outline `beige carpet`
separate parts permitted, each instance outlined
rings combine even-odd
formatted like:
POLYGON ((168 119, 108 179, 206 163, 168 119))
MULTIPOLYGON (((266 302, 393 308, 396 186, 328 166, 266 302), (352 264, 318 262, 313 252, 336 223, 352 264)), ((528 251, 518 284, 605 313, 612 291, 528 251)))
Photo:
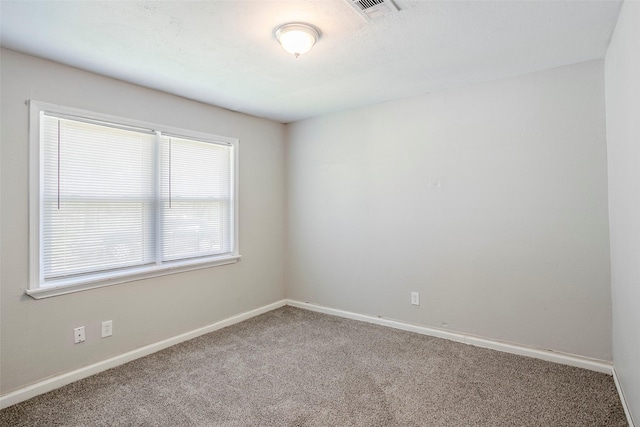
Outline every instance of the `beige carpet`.
POLYGON ((0 425, 5 426, 457 426, 627 426, 612 377, 580 369, 451 342, 444 340, 297 309, 285 307, 151 355, 0 411, 0 425))

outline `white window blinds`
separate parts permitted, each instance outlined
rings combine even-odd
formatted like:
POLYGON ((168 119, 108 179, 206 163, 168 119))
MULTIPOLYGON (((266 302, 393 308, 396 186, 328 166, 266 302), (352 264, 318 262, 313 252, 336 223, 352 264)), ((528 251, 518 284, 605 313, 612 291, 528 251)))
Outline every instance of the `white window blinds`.
POLYGON ((231 153, 229 147, 176 137, 162 136, 161 175, 162 207, 161 259, 165 261, 210 255, 230 253, 232 249, 231 231, 232 227, 231 182, 231 153))
POLYGON ((164 269, 173 269, 186 263, 211 262, 228 257, 237 258, 235 196, 235 144, 231 142, 193 137, 133 126, 126 123, 110 122, 55 112, 39 111, 38 139, 39 197, 32 213, 32 227, 38 230, 37 253, 31 260, 38 259, 37 280, 32 280, 30 288, 75 284, 85 281, 105 281, 112 277, 164 269))
POLYGON ((63 276, 121 268, 133 265, 142 265, 154 262, 154 151, 156 135, 64 119, 45 115, 43 122, 44 167, 43 222, 43 263, 45 280, 63 276))

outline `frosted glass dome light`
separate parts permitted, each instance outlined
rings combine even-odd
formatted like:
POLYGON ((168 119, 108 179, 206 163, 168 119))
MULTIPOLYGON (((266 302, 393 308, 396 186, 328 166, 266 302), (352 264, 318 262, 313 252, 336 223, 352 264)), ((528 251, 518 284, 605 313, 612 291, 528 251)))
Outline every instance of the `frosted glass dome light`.
POLYGON ((275 37, 285 50, 297 57, 310 51, 319 38, 319 34, 318 30, 309 24, 299 23, 288 23, 277 27, 274 31, 275 37))

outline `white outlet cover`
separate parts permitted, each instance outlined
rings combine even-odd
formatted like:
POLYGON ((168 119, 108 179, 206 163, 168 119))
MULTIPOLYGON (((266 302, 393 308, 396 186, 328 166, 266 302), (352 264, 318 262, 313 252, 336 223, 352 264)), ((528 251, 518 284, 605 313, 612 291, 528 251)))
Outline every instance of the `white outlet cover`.
POLYGON ((107 337, 112 336, 113 332, 113 329, 112 320, 107 320, 109 321, 103 321, 102 323, 101 336, 103 338, 107 337))
POLYGON ((74 328, 74 343, 77 344, 85 341, 85 330, 84 326, 80 326, 82 327, 74 328))
POLYGON ((420 305, 420 299, 419 292, 411 292, 411 304, 414 305, 420 305))

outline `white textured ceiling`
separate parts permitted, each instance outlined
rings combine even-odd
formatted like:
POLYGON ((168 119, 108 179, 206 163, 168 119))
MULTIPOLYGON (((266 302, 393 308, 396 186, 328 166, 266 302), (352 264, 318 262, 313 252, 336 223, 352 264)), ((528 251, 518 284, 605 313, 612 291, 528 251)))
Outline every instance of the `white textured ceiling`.
POLYGON ((112 77, 229 109, 284 122, 290 122, 331 112, 529 72, 604 57, 621 6, 619 1, 456 1, 394 0, 401 12, 366 23, 345 0, 104 1, 1 1, 1 43, 6 47, 112 77), (305 21, 321 29, 322 37, 311 52, 297 59, 285 52, 273 38, 273 28, 289 21, 305 21))

